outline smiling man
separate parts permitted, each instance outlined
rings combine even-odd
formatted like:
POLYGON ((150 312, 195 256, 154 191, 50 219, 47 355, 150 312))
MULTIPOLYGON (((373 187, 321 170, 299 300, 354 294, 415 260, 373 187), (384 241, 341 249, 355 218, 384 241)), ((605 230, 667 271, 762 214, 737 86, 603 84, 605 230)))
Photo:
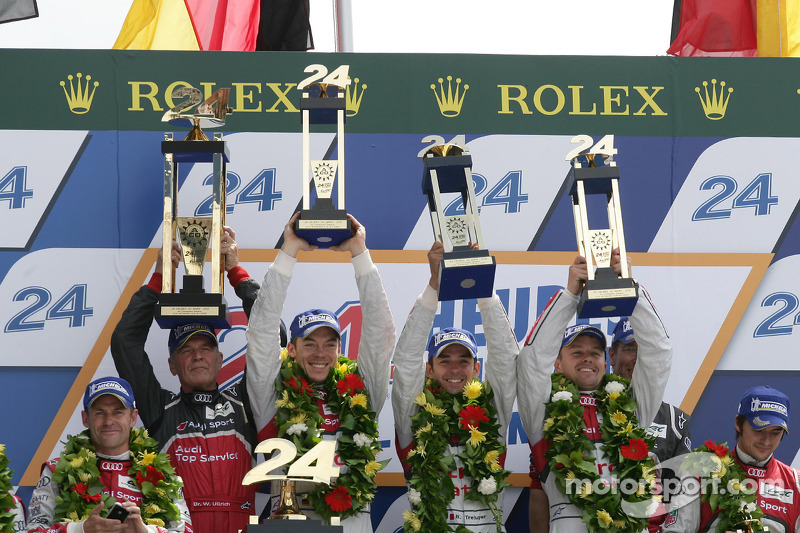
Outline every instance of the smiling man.
MULTIPOLYGON (((588 531, 582 519, 587 512, 592 516, 604 510, 593 508, 593 493, 578 495, 575 490, 562 489, 564 483, 557 483, 554 466, 563 472, 563 465, 545 457, 553 443, 544 438, 545 430, 553 426, 554 420, 545 421, 546 404, 565 400, 571 393, 554 390, 550 374, 553 369, 575 385, 578 392, 569 402, 578 402, 582 415, 579 427, 583 434, 559 434, 557 439, 585 441, 574 443, 574 448, 591 447, 600 485, 615 486, 619 481, 613 473, 615 466, 608 458, 600 428, 603 416, 594 396, 603 382, 606 366, 605 358, 606 336, 599 328, 586 324, 567 326, 575 317, 578 300, 588 276, 586 260, 578 255, 569 270, 567 287, 554 295, 530 331, 518 358, 518 402, 520 415, 531 445, 531 497, 532 531, 548 531, 547 518, 549 514, 549 532, 554 533, 588 531)), ((660 406, 671 365, 671 343, 646 291, 640 287, 639 299, 630 320, 637 332, 638 360, 630 382, 636 407, 629 414, 635 417, 640 433, 649 426, 660 406)), ((619 275, 621 262, 619 253, 616 249, 612 254, 611 265, 619 275)), ((601 514, 598 519, 607 519, 607 514, 601 514)))
POLYGON ((407 521, 420 520, 420 531, 434 531, 446 525, 454 529, 465 527, 474 533, 504 531, 501 525, 503 495, 501 482, 504 476, 505 440, 516 394, 516 359, 519 348, 502 303, 497 295, 478 300, 487 349, 485 382, 494 393, 488 395, 486 386, 469 389, 481 375, 481 364, 477 356, 477 345, 472 333, 463 329, 448 327, 430 335, 439 303, 437 294, 440 263, 444 252, 443 243, 435 242, 428 254, 430 279, 408 317, 395 350, 392 395, 397 450, 409 484, 409 498, 412 508, 407 521), (436 402, 441 402, 451 433, 441 435, 420 416, 436 402), (477 470, 465 467, 464 460, 478 456, 478 464, 491 466, 482 478, 476 480, 469 473, 477 470), (450 461, 450 471, 437 469, 438 477, 433 481, 428 465, 419 460, 425 453, 430 462, 450 461), (473 407, 478 414, 466 415, 467 407, 473 407), (424 356, 427 344, 427 363, 424 356), (434 513, 432 505, 438 505, 434 513))
MULTIPOLYGON (((756 503, 764 513, 760 523, 772 533, 800 533, 800 472, 775 458, 774 453, 783 438, 788 432, 790 400, 783 392, 768 386, 757 386, 746 391, 740 401, 734 422, 737 440, 735 449, 731 451, 732 456, 741 467, 748 479, 753 481, 749 486, 758 489, 756 503)), ((691 503, 677 510, 677 522, 663 530, 678 533, 712 532, 716 531, 720 510, 712 511, 708 503, 702 502, 696 497, 691 503)), ((705 488, 713 489, 713 484, 703 484, 705 488)))
MULTIPOLYGON (((331 311, 315 308, 297 314, 291 322, 286 357, 282 362, 278 333, 281 316, 298 252, 317 249, 294 232, 294 224, 301 213, 296 213, 284 228, 282 247, 266 274, 252 312, 247 332, 248 345, 247 380, 260 440, 279 436, 278 418, 283 425, 289 417, 294 418, 290 430, 280 436, 290 438, 315 428, 322 429, 322 439, 332 439, 342 435, 343 428, 339 415, 343 399, 349 409, 356 405, 360 416, 352 424, 361 424, 367 418, 368 425, 373 427, 387 396, 391 356, 395 339, 395 326, 380 275, 366 246, 366 228, 349 214, 353 236, 330 250, 350 252, 361 306, 362 322, 356 372, 349 374, 347 380, 335 381, 334 371, 343 372, 338 360, 341 350, 341 329, 336 315, 331 311), (289 399, 290 387, 298 403, 310 397, 314 403, 309 412, 303 412, 289 399)), ((346 533, 372 533, 369 506, 355 486, 336 485, 335 491, 322 499, 301 499, 299 508, 310 517, 353 512, 341 522, 346 533)), ((375 439, 358 431, 347 439, 348 443, 357 442, 369 455, 368 460, 361 460, 357 466, 374 475, 377 463, 369 448, 375 439)), ((354 459, 350 445, 344 453, 340 444, 338 457, 341 461, 340 476, 349 473, 347 464, 354 459)), ((322 275, 318 287, 312 288, 323 298, 328 285, 337 281, 322 275)), ((274 493, 266 514, 277 507, 278 499, 274 493)), ((355 331, 350 331, 351 338, 360 338, 355 331)))
MULTIPOLYGON (((203 323, 181 325, 171 330, 168 339, 169 369, 180 381, 180 391, 176 393, 162 387, 155 374, 145 347, 162 284, 162 260, 160 251, 156 268, 149 282, 135 293, 116 327, 111 339, 111 351, 117 372, 131 383, 138 399, 143 424, 171 457, 176 470, 185 482, 184 492, 197 533, 233 533, 245 529, 255 503, 255 489, 241 484, 242 477, 255 465, 252 452, 258 442, 247 390, 243 380, 223 390, 218 388, 217 377, 223 359, 215 332, 203 323)), ((225 226, 221 249, 229 281, 242 301, 245 312, 249 312, 258 290, 259 286, 238 263, 238 248, 233 230, 225 226)), ((171 260, 175 267, 181 259, 180 247, 174 241, 171 260)))
POLYGON ((165 529, 178 533, 191 533, 192 529, 186 504, 180 496, 180 479, 167 472, 171 469, 168 457, 155 455, 155 449, 141 448, 149 443, 157 445, 153 440, 132 432, 138 416, 131 387, 126 380, 114 377, 103 377, 87 385, 83 401, 82 421, 87 430, 78 436, 68 438, 67 445, 61 456, 46 463, 43 467, 41 477, 31 497, 28 531, 39 533, 165 533, 165 529), (120 520, 106 516, 107 508, 103 495, 115 499, 128 514, 120 520), (175 495, 170 505, 165 505, 169 500, 154 500, 156 489, 142 490, 144 482, 156 484, 158 491, 175 495), (166 521, 160 518, 165 511, 172 517, 166 521), (146 469, 147 475, 140 478, 142 469, 146 469), (149 518, 143 518, 143 512, 147 512, 149 518), (149 472, 152 467, 157 476, 149 472), (150 518, 153 511, 159 514, 150 518))

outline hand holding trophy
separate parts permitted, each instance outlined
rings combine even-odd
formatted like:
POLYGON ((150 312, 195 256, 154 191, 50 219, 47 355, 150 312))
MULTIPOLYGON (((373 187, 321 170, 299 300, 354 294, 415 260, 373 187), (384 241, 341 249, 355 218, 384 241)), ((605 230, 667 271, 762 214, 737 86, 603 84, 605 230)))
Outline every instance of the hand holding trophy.
POLYGON ((609 135, 593 146, 593 139, 585 134, 572 138, 572 143, 582 143, 579 147, 569 152, 566 158, 572 165, 567 177, 572 183, 570 191, 573 202, 573 212, 579 254, 586 259, 587 279, 578 304, 578 318, 617 316, 629 316, 635 307, 638 297, 638 284, 631 278, 627 263, 618 185, 619 170, 612 158, 618 152, 613 147, 613 136, 609 135), (609 228, 590 230, 589 226, 586 199, 587 195, 606 195, 609 228), (614 249, 619 249, 620 259, 620 275, 616 273, 611 264, 614 249))
POLYGON ((427 150, 423 156, 424 170, 422 184, 423 191, 427 196, 435 240, 445 244, 445 250, 439 271, 438 295, 440 301, 487 297, 492 296, 496 265, 495 258, 485 249, 471 173, 472 157, 466 149, 456 144, 438 144, 427 150), (445 215, 442 193, 459 193, 464 207, 464 214, 445 215))
POLYGON ((205 101, 201 101, 200 91, 192 87, 181 87, 172 92, 171 98, 188 98, 165 113, 161 121, 192 128, 182 141, 174 141, 172 132, 165 133, 161 148, 164 155, 164 169, 162 255, 170 258, 173 239, 180 242, 186 271, 180 293, 174 291, 175 267, 164 272, 161 293, 155 314, 157 322, 163 329, 194 322, 203 322, 216 329, 230 328, 229 314, 223 294, 225 266, 221 248, 225 211, 226 164, 229 160, 229 153, 221 133, 215 133, 213 142, 204 134, 201 127, 216 127, 224 125, 226 115, 231 113, 228 103, 229 89, 220 89, 205 101), (212 217, 178 217, 178 177, 179 163, 194 163, 211 162, 213 166, 212 217), (203 287, 203 273, 206 254, 209 247, 212 251, 211 293, 206 293, 203 287), (197 105, 197 114, 185 112, 197 105))

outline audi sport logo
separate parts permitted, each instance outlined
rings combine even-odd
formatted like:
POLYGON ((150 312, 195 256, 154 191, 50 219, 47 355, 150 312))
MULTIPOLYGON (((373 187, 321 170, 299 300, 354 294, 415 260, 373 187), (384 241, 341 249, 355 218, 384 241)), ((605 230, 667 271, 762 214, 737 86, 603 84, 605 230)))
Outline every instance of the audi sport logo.
POLYGON ((213 398, 211 394, 198 393, 194 393, 194 401, 202 403, 209 403, 211 402, 213 398))
POLYGON ((100 465, 100 470, 113 471, 124 471, 124 464, 119 462, 102 461, 100 465))
POLYGON ((766 474, 766 470, 761 468, 753 467, 752 466, 747 468, 747 475, 750 477, 763 478, 766 474))

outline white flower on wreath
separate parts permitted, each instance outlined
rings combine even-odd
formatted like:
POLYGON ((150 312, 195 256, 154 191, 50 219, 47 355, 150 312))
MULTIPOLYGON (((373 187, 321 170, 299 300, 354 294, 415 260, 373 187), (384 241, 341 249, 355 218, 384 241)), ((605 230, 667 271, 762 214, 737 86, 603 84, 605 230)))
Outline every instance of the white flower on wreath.
POLYGON ((565 391, 560 391, 555 393, 552 397, 551 402, 565 401, 572 402, 572 393, 565 391))
POLYGON ((494 494, 497 490, 497 483, 493 477, 488 477, 481 480, 478 487, 478 492, 485 495, 489 495, 494 494))
POLYGON ((357 433, 353 435, 353 441, 357 446, 362 447, 371 445, 373 439, 367 435, 363 433, 357 433))
POLYGON ((606 393, 610 394, 620 394, 625 390, 625 386, 621 383, 616 381, 612 381, 606 384, 605 389, 606 393))
POLYGON ((307 424, 303 423, 295 423, 290 426, 286 431, 287 435, 298 435, 308 430, 307 424))
POLYGON ((744 501, 740 501, 740 507, 739 511, 742 512, 746 513, 751 514, 756 510, 756 504, 753 502, 748 503, 744 501))
POLYGON ((415 505, 421 502, 421 496, 420 492, 412 488, 409 488, 407 496, 410 504, 415 505))

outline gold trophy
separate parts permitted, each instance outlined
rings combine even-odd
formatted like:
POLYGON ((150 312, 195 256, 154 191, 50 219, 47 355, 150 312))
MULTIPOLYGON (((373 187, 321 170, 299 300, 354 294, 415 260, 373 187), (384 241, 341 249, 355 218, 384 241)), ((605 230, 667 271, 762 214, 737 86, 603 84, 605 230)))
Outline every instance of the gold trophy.
MULTIPOLYGON (((587 260, 588 278, 578 304, 578 318, 618 316, 630 316, 638 300, 638 283, 631 278, 626 259, 626 249, 623 230, 618 183, 619 169, 613 159, 614 149, 592 152, 593 148, 587 153, 578 154, 574 151, 567 156, 572 165, 567 177, 573 183, 570 192, 573 202, 573 212, 579 254, 587 260), (609 228, 590 230, 588 220, 586 195, 606 195, 609 228), (611 252, 618 247, 622 258, 621 275, 617 275, 611 265, 611 252)), ((613 136, 606 136, 597 146, 613 145, 613 136)), ((573 139, 581 139, 587 136, 580 136, 573 139)))
POLYGON ((435 240, 445 243, 445 250, 439 271, 439 287, 438 296, 441 301, 488 297, 492 295, 496 266, 495 258, 485 249, 471 172, 472 158, 467 150, 456 144, 442 144, 431 147, 423 156, 424 170, 422 188, 427 197, 435 240), (465 214, 445 215, 442 193, 460 193, 465 214), (478 244, 478 250, 470 248, 470 242, 478 244), (448 241, 443 240, 446 234, 448 241))
POLYGON ((323 248, 334 246, 351 237, 351 225, 345 209, 345 176, 344 151, 345 95, 344 88, 330 83, 312 83, 302 87, 303 93, 300 106, 302 115, 302 147, 303 167, 302 174, 302 207, 301 214, 295 225, 295 233, 309 242, 323 248), (333 124, 337 124, 337 159, 319 160, 310 160, 310 128, 312 124, 333 124), (311 187, 312 181, 316 195, 315 205, 311 207, 311 187), (332 199, 335 182, 337 186, 337 206, 332 199))
POLYGON ((309 492, 319 484, 331 484, 331 479, 339 476, 339 467, 334 466, 336 440, 322 440, 298 459, 297 449, 292 441, 281 438, 272 438, 261 442, 256 446, 255 453, 272 454, 269 458, 252 469, 243 477, 242 484, 247 485, 269 481, 273 482, 272 492, 279 494, 279 503, 275 511, 268 515, 264 524, 257 515, 250 515, 247 533, 319 533, 319 528, 326 532, 335 533, 343 531, 339 517, 332 517, 329 524, 321 524, 301 512, 297 495, 309 492), (270 473, 286 466, 290 465, 285 473, 270 473))
POLYGON ((155 310, 156 321, 164 329, 188 323, 203 322, 216 329, 230 328, 229 312, 223 295, 225 270, 224 259, 220 252, 225 213, 226 164, 229 160, 229 152, 221 133, 215 133, 211 141, 202 131, 201 127, 216 127, 224 125, 226 115, 231 113, 228 103, 229 89, 220 89, 203 102, 199 90, 192 87, 181 87, 172 92, 172 98, 188 98, 165 113, 161 121, 192 128, 182 141, 174 141, 172 133, 165 133, 162 148, 164 159, 164 211, 162 241, 162 253, 166 263, 171 255, 172 240, 176 239, 180 242, 186 271, 180 291, 175 293, 175 268, 164 269, 161 294, 155 310), (212 217, 178 217, 178 172, 180 163, 213 163, 212 217), (211 292, 206 292, 203 286, 203 274, 206 252, 211 247, 211 292), (196 114, 185 112, 197 105, 196 114))

